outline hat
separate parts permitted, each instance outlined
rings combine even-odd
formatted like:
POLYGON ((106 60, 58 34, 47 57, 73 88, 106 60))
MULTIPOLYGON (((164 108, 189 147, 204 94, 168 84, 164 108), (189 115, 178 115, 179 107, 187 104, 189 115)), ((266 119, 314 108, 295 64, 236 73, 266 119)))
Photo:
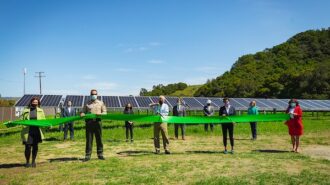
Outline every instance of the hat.
POLYGON ((212 102, 212 101, 208 99, 206 102, 207 104, 211 104, 212 102))

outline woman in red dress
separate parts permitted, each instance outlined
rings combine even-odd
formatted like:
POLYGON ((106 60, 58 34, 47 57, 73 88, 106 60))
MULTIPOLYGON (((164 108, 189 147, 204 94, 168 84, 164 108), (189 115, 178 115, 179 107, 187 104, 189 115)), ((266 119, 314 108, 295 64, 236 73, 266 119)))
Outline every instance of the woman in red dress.
POLYGON ((302 114, 302 110, 299 105, 299 103, 296 99, 292 99, 289 101, 289 105, 286 111, 286 113, 290 114, 290 120, 287 121, 286 124, 288 126, 289 130, 289 135, 290 133, 293 149, 292 147, 292 152, 298 152, 299 143, 300 141, 300 137, 303 133, 302 114))

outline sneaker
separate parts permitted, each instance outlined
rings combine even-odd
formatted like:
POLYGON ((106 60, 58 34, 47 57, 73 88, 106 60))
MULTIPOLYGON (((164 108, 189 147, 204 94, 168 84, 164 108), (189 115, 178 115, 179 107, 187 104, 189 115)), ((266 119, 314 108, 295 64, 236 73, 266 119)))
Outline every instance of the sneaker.
POLYGON ((234 150, 231 150, 230 153, 233 154, 234 154, 234 150))
POLYGON ((98 156, 98 159, 100 160, 104 160, 106 159, 102 156, 98 156))
POLYGON ((131 139, 131 143, 135 142, 133 141, 135 140, 131 139))
POLYGON ((32 163, 31 166, 32 168, 36 168, 36 163, 32 163))
POLYGON ((158 149, 156 149, 155 154, 160 154, 160 150, 158 149))
POLYGON ((165 154, 170 154, 172 153, 168 150, 165 150, 165 154))
POLYGON ((227 150, 224 150, 223 152, 224 154, 228 154, 227 150))

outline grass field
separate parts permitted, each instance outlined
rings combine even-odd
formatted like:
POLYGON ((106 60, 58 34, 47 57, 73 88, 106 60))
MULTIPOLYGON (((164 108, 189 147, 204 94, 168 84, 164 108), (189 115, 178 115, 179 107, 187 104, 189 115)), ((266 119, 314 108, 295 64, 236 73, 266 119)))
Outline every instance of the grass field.
POLYGON ((235 154, 222 154, 222 135, 220 126, 216 126, 214 133, 205 133, 202 125, 187 126, 187 140, 173 140, 173 125, 169 125, 171 155, 153 155, 152 125, 148 124, 137 124, 135 128, 135 143, 125 143, 123 122, 104 122, 103 136, 105 161, 98 160, 95 153, 96 144, 94 142, 92 160, 88 162, 83 162, 85 145, 85 132, 83 123, 75 123, 75 141, 62 141, 63 133, 58 132, 56 128, 49 129, 45 134, 46 139, 39 147, 39 154, 37 160, 37 168, 24 168, 24 148, 20 140, 20 128, 14 128, 6 129, 1 125, 0 140, 0 184, 132 184, 330 184, 330 115, 316 118, 308 115, 304 119, 305 132, 301 141, 301 153, 290 153, 291 146, 287 128, 283 123, 258 123, 258 141, 250 141, 250 124, 243 123, 235 125, 235 154))

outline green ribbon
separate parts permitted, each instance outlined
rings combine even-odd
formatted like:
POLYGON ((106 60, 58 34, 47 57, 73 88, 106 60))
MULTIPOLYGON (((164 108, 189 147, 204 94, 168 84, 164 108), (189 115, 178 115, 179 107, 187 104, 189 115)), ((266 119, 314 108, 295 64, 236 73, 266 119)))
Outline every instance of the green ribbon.
POLYGON ((98 118, 104 120, 109 120, 128 121, 148 123, 158 122, 162 122, 178 124, 205 124, 212 123, 216 124, 229 123, 257 122, 268 122, 285 121, 290 119, 290 116, 287 114, 279 114, 257 115, 251 115, 229 116, 215 116, 211 117, 201 116, 189 116, 183 117, 171 116, 149 115, 136 115, 114 114, 98 115, 92 114, 88 114, 83 117, 77 116, 60 118, 40 120, 22 120, 12 121, 4 123, 7 127, 11 127, 19 125, 31 126, 46 127, 54 126, 62 124, 79 120, 88 119, 94 119, 98 118))

